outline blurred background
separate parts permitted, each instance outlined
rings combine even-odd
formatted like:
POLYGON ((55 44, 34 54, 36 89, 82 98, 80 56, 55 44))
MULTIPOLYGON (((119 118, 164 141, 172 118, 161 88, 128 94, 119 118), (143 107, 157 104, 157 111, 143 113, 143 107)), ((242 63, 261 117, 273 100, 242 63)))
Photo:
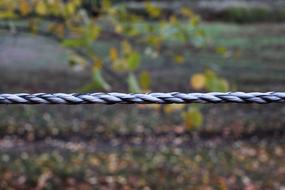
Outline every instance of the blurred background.
MULTIPOLYGON (((231 91, 285 91, 285 0, 198 0, 178 1, 174 0, 148 1, 123 0, 119 1, 103 0, 0 0, 0 89, 1 93, 26 92, 108 92, 112 91, 125 92, 175 91, 186 92, 231 91)), ((208 189, 243 189, 247 190, 268 189, 285 189, 285 142, 284 138, 285 108, 281 105, 194 105, 114 105, 110 106, 102 105, 51 106, 39 105, 28 106, 18 105, 0 105, 0 189, 126 189, 208 189)))

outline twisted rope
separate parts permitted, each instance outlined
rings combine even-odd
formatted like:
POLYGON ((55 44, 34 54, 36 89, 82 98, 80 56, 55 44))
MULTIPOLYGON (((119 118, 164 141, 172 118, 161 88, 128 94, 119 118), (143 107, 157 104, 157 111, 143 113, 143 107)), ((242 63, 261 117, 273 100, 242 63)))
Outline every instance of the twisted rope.
POLYGON ((138 94, 116 93, 90 93, 82 94, 74 93, 70 94, 64 93, 43 93, 29 94, 25 93, 11 94, 0 94, 0 104, 170 104, 174 103, 179 104, 202 103, 255 103, 259 104, 276 103, 285 103, 285 92, 251 92, 247 93, 243 92, 230 92, 222 93, 218 92, 204 93, 186 93, 172 92, 170 93, 154 93, 138 94))

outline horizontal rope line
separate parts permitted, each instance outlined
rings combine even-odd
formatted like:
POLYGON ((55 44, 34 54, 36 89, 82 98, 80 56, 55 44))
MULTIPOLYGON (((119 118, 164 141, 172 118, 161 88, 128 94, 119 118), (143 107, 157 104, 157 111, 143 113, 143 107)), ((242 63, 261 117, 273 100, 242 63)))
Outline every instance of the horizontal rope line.
POLYGON ((219 92, 201 93, 182 93, 178 92, 162 93, 135 93, 137 94, 121 93, 112 92, 110 93, 87 93, 83 94, 77 93, 73 93, 69 94, 65 93, 40 93, 30 94, 26 93, 6 94, 0 94, 0 104, 172 104, 174 103, 179 104, 202 103, 255 103, 259 104, 276 103, 285 103, 285 92, 247 92, 249 93, 241 92, 227 92, 223 93, 219 92))

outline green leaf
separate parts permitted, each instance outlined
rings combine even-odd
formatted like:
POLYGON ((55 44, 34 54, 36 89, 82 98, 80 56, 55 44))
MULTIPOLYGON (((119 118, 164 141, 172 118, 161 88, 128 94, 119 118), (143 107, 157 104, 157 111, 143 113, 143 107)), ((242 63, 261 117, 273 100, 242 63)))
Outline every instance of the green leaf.
POLYGON ((82 65, 81 66, 88 64, 87 63, 86 59, 83 59, 85 58, 81 56, 76 54, 72 54, 71 56, 70 54, 69 61, 70 66, 82 65))
POLYGON ((17 18, 17 16, 14 12, 10 11, 0 11, 0 19, 8 19, 17 18))
POLYGON ((217 53, 222 54, 226 54, 224 53, 228 50, 226 48, 221 46, 222 47, 217 47, 216 50, 217 53))
POLYGON ((213 71, 209 70, 205 72, 206 82, 206 88, 210 91, 215 91, 224 92, 228 90, 229 88, 227 81, 223 79, 218 77, 213 71))
POLYGON ((140 88, 137 80, 133 73, 130 73, 127 80, 129 88, 129 91, 133 93, 137 93, 141 92, 141 89, 140 88))
POLYGON ((215 91, 224 92, 228 91, 229 90, 229 86, 227 81, 223 79, 219 79, 217 83, 215 91))
POLYGON ((64 41, 63 39, 62 45, 66 47, 70 47, 73 48, 82 46, 84 42, 82 39, 65 39, 64 41))
POLYGON ((211 70, 207 70, 205 73, 206 82, 206 86, 207 90, 212 91, 216 91, 217 87, 218 79, 215 73, 211 70))
POLYGON ((150 88, 151 80, 149 72, 145 71, 144 71, 140 74, 139 79, 139 83, 143 90, 148 90, 150 88))
POLYGON ((141 57, 139 53, 135 52, 133 52, 128 58, 128 65, 130 70, 132 71, 137 69, 140 63, 141 59, 141 57))
POLYGON ((200 110, 195 107, 190 107, 188 111, 184 113, 183 112, 183 116, 187 129, 190 130, 197 128, 201 126, 203 122, 203 117, 200 111, 200 110))
POLYGON ((93 91, 94 89, 98 89, 98 86, 96 82, 92 82, 82 87, 80 90, 82 93, 87 93, 93 91))
POLYGON ((102 70, 98 68, 94 68, 93 71, 93 80, 95 88, 100 89, 109 90, 111 89, 110 85, 106 82, 102 75, 101 71, 102 70))
POLYGON ((101 32, 101 28, 97 25, 90 24, 84 29, 86 29, 85 36, 85 40, 87 40, 86 44, 87 43, 89 42, 90 43, 96 40, 99 36, 101 32))

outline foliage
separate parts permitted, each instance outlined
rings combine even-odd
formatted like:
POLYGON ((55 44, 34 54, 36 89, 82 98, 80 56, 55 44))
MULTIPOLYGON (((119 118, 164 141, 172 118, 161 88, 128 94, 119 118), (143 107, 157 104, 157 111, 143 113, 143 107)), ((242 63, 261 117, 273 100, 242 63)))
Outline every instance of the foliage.
MULTIPOLYGON (((56 38, 65 46, 73 50, 73 54, 70 57, 70 65, 78 67, 85 68, 92 71, 92 81, 81 90, 88 91, 99 89, 109 91, 114 86, 106 78, 107 74, 110 78, 116 77, 121 83, 125 81, 131 92, 151 91, 151 75, 148 70, 142 70, 143 57, 150 57, 154 59, 159 57, 163 51, 167 51, 170 57, 173 57, 173 62, 179 64, 185 63, 185 51, 178 51, 182 48, 202 48, 205 44, 205 36, 204 32, 199 25, 200 20, 198 16, 189 9, 184 7, 179 12, 180 18, 175 15, 170 15, 168 18, 164 19, 159 7, 150 2, 146 2, 144 7, 150 19, 148 22, 141 16, 128 12, 124 4, 113 4, 108 0, 99 1, 93 0, 86 1, 80 0, 72 0, 68 1, 60 0, 0 0, 0 18, 3 20, 27 20, 28 24, 28 30, 36 34, 42 34, 41 30, 45 29, 44 34, 48 34, 56 38), (94 44, 102 38, 110 38, 115 39, 114 46, 109 49, 109 57, 103 56, 95 51, 94 44), (159 24, 153 24, 152 19, 159 24)), ((206 71, 205 73, 194 75, 191 79, 191 86, 196 90, 214 90, 225 91, 227 88, 227 82, 217 77, 213 71, 206 71)), ((193 125, 202 124, 200 120, 193 125)), ((190 119, 184 119, 189 123, 190 119)), ((184 116, 188 116, 189 111, 184 116)))
MULTIPOLYGON (((285 123, 284 112, 279 105, 265 106, 206 106, 202 113, 208 116, 204 120, 204 125, 192 133, 187 133, 179 121, 180 112, 165 117, 154 111, 133 109, 132 106, 83 106, 74 107, 56 106, 0 106, 1 153, 0 158, 0 189, 35 189, 38 184, 44 184, 43 189, 85 189, 97 187, 119 189, 225 189, 226 185, 228 189, 281 189, 285 186, 284 175, 284 156, 285 148, 283 128, 285 123)), ((173 82, 169 84, 168 89, 175 88, 175 83, 184 80, 187 76, 185 71, 191 70, 196 60, 201 60, 209 66, 219 64, 223 74, 230 77, 231 81, 236 81, 238 90, 256 90, 275 89, 284 90, 284 68, 285 56, 283 48, 278 48, 285 44, 284 35, 280 35, 284 30, 284 26, 277 27, 273 24, 259 25, 236 25, 221 23, 208 23, 202 26, 215 31, 212 38, 220 45, 240 49, 241 54, 239 60, 231 59, 226 62, 212 51, 193 53, 188 60, 192 62, 182 65, 183 69, 170 75, 173 82)), ((44 64, 44 71, 35 76, 33 71, 27 72, 21 72, 13 65, 9 65, 9 70, 0 69, 2 83, 1 88, 4 92, 12 88, 33 91, 50 85, 49 90, 66 89, 71 89, 79 85, 72 74, 62 77, 51 67, 44 64), (54 80, 48 80, 52 75, 54 80)), ((39 41, 33 40, 34 49, 43 49, 49 40, 39 41)), ((6 56, 13 55, 13 51, 9 54, 2 49, 1 53, 6 56)), ((161 87, 159 81, 157 85, 153 82, 151 88, 161 87)), ((166 69, 168 73, 172 73, 173 67, 166 69)), ((6 38, 6 34, 1 36, 1 41, 6 38)), ((14 44, 8 44, 7 48, 11 47, 14 44)), ((200 75, 206 73, 199 70, 200 75)), ((139 81, 140 70, 137 76, 139 81)), ((50 56, 53 52, 47 52, 50 56)), ((61 56, 55 56, 57 60, 61 56)), ((182 88, 187 86, 186 82, 182 88)), ((37 59, 31 62, 36 63, 37 59)))
MULTIPOLYGON (((97 187, 109 189, 214 189, 222 190, 233 189, 281 189, 284 185, 284 168, 283 164, 284 156, 284 141, 274 144, 265 141, 261 144, 250 142, 238 142, 243 146, 237 146, 233 143, 228 142, 219 146, 214 143, 210 146, 204 143, 202 147, 190 146, 185 144, 186 148, 176 147, 172 149, 168 147, 153 151, 141 148, 128 147, 121 152, 113 151, 98 151, 91 153, 86 151, 88 149, 84 143, 67 143, 60 146, 62 147, 48 153, 40 152, 36 153, 24 152, 17 154, 3 152, 0 157, 0 185, 1 189, 93 189, 97 187)), ((176 141, 181 140, 181 138, 177 138, 176 141)))

